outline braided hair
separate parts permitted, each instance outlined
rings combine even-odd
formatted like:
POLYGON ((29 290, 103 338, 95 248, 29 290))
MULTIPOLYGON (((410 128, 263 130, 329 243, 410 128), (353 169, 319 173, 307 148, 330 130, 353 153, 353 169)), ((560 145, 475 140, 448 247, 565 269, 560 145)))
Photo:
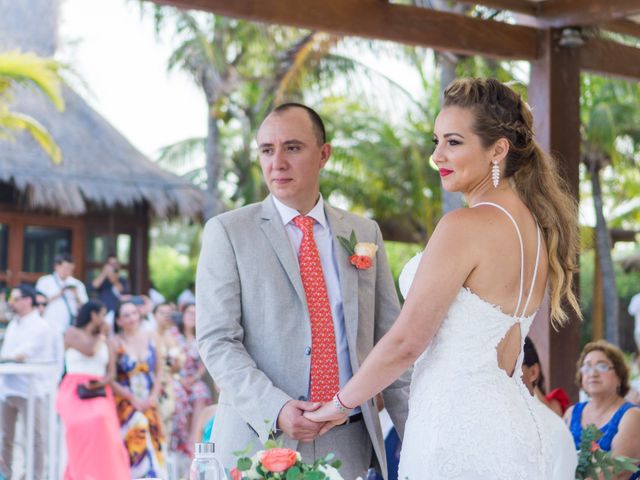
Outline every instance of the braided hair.
POLYGON ((549 259, 549 281, 552 325, 557 328, 568 320, 564 299, 581 319, 580 307, 573 290, 573 275, 578 269, 577 261, 579 248, 578 207, 565 181, 560 177, 555 160, 540 147, 535 139, 533 129, 533 116, 531 110, 518 93, 495 79, 466 78, 456 80, 447 87, 444 94, 443 108, 454 106, 471 110, 474 116, 473 132, 479 136, 483 146, 488 149, 503 137, 509 142, 509 151, 505 160, 504 177, 510 180, 514 189, 531 212, 543 231, 549 259))

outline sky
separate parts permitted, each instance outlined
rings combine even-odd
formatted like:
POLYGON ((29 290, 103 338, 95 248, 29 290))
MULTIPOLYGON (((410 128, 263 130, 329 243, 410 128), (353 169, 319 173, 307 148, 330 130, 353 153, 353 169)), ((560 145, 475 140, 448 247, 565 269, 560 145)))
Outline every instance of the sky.
MULTIPOLYGON (((141 18, 137 0, 62 0, 60 42, 57 56, 70 65, 88 87, 88 92, 78 84, 75 88, 136 147, 151 158, 156 158, 159 148, 183 139, 206 134, 206 105, 203 96, 187 75, 178 70, 167 73, 166 64, 171 52, 169 45, 156 39, 151 18, 141 18)), ((386 58, 383 65, 374 55, 363 56, 359 60, 388 75, 414 93, 421 91, 418 75, 398 60, 386 58)), ((391 112, 398 113, 397 98, 390 97, 384 106, 391 112)))
POLYGON ((153 30, 153 24, 150 18, 141 18, 136 0, 62 0, 60 38, 58 57, 68 63, 89 89, 77 86, 82 96, 138 149, 151 158, 156 158, 158 149, 163 146, 186 138, 206 135, 206 105, 203 95, 186 75, 178 71, 167 73, 166 65, 171 51, 168 45, 157 40, 153 30))

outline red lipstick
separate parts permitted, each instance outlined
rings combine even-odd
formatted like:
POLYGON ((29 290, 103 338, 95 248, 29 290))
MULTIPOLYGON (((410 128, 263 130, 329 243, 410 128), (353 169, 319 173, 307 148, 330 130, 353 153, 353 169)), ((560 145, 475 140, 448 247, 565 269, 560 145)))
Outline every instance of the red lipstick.
POLYGON ((444 168, 440 168, 439 171, 441 177, 445 177, 453 173, 453 170, 446 169, 444 168))

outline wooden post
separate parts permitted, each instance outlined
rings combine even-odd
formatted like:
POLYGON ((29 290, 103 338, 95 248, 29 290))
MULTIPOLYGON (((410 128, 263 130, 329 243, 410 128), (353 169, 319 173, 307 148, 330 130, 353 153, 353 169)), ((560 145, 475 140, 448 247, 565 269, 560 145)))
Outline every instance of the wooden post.
MULTIPOLYGON (((539 50, 539 59, 531 63, 531 76, 529 90, 529 101, 533 110, 536 134, 541 146, 552 153, 559 162, 561 174, 567 181, 574 195, 578 198, 580 135, 579 97, 580 93, 580 48, 559 47, 560 30, 556 29, 541 30, 539 50)), ((549 389, 561 387, 568 392, 572 400, 577 400, 578 389, 574 383, 575 367, 579 354, 580 322, 574 315, 565 327, 556 332, 549 323, 548 308, 541 310, 531 330, 531 337, 536 344, 549 389)), ((576 274, 575 283, 577 292, 578 286, 578 279, 576 274)))

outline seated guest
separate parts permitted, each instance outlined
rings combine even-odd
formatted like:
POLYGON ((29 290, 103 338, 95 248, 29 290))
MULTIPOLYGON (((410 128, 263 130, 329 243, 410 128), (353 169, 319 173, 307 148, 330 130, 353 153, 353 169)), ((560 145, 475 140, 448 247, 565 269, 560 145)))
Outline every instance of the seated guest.
POLYGON ((548 450, 551 457, 552 472, 549 480, 568 480, 574 478, 577 465, 577 458, 571 433, 560 417, 555 412, 552 406, 550 406, 542 393, 544 389, 541 365, 535 346, 529 337, 526 337, 524 345, 524 354, 522 370, 522 379, 527 388, 536 401, 538 417, 542 421, 542 426, 547 434, 545 438, 549 439, 548 450))
POLYGON ((192 456, 195 443, 198 439, 196 432, 196 421, 204 407, 211 403, 211 395, 209 389, 203 379, 206 374, 206 369, 200 357, 195 335, 196 315, 195 304, 189 304, 184 307, 182 322, 180 326, 181 337, 179 341, 184 360, 178 379, 174 381, 174 386, 176 398, 176 410, 171 440, 172 450, 181 452, 188 457, 192 456))
POLYGON ((523 381, 527 386, 531 385, 532 395, 558 415, 560 418, 569 406, 570 401, 565 391, 561 388, 557 388, 546 394, 544 383, 544 378, 538 355, 534 345, 530 338, 526 337, 524 346, 523 375, 523 381))
POLYGON ((68 459, 64 480, 86 479, 101 480, 126 479, 131 477, 128 455, 120 435, 113 394, 109 384, 115 377, 115 353, 110 351, 105 338, 106 325, 105 321, 106 309, 100 301, 90 301, 81 307, 74 324, 64 334, 66 373, 59 388, 56 407, 64 424, 68 459), (102 395, 85 399, 81 398, 78 389, 81 386, 92 392, 104 391, 102 395))
MULTIPOLYGON (((590 397, 589 401, 579 403, 569 408, 565 415, 565 422, 569 425, 577 449, 579 447, 583 427, 593 424, 604 433, 597 442, 603 451, 610 451, 615 457, 620 455, 633 458, 640 458, 640 409, 624 399, 629 390, 629 371, 622 352, 616 347, 608 342, 601 340, 586 344, 579 358, 577 366, 576 382, 590 397)), ((624 472, 615 479, 640 479, 640 469, 634 473, 624 472)))
MULTIPOLYGON (((43 414, 46 410, 45 396, 47 392, 47 385, 53 380, 47 373, 34 375, 16 374, 0 375, 0 411, 2 444, 1 459, 5 462, 2 467, 5 471, 0 473, 11 479, 15 428, 19 412, 26 419, 27 400, 31 394, 35 397, 34 478, 43 478, 44 472, 45 443, 44 421, 43 414)), ((36 300, 36 291, 27 284, 11 290, 9 305, 15 314, 6 331, 0 354, 0 360, 18 362, 46 362, 54 364, 54 332, 34 307, 36 300)))

